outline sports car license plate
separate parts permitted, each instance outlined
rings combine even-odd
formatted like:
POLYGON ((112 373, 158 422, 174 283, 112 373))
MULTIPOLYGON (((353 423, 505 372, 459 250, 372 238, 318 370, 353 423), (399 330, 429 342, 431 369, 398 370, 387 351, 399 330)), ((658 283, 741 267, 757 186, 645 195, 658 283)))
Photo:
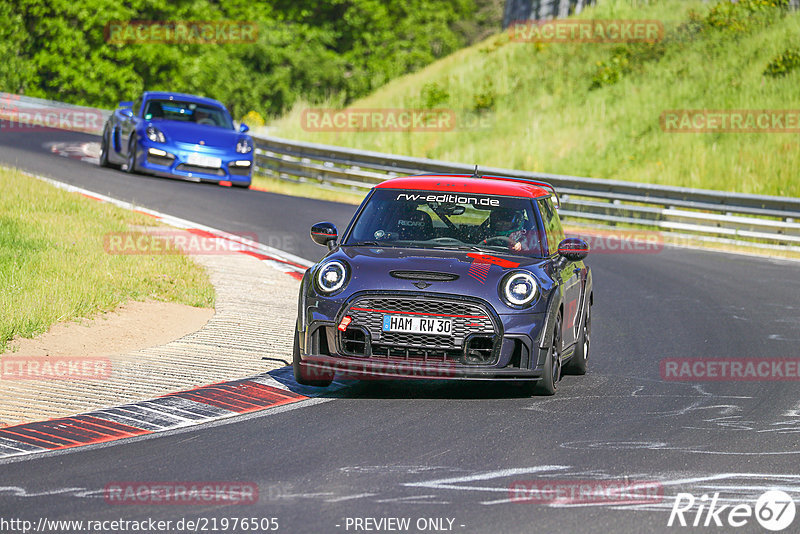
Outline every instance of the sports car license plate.
POLYGON ((438 335, 452 335, 452 319, 447 319, 431 317, 394 315, 383 315, 383 326, 382 330, 385 332, 395 332, 438 335))
POLYGON ((215 168, 217 169, 221 167, 222 163, 221 158, 212 157, 200 154, 194 153, 190 153, 187 158, 187 164, 210 168, 215 168))

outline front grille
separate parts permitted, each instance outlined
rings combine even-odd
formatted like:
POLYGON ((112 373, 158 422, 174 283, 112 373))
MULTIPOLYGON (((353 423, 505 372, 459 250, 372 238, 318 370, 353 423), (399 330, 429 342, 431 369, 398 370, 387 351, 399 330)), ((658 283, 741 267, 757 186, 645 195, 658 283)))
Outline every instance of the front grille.
POLYGON ((436 349, 417 347, 405 347, 386 344, 374 343, 371 347, 372 352, 371 359, 404 360, 414 360, 424 362, 461 362, 463 354, 462 349, 436 349))
POLYGON ((151 154, 147 154, 147 163, 154 164, 164 166, 169 166, 173 164, 174 158, 165 156, 159 156, 151 154))
POLYGON ((212 175, 221 176, 225 176, 225 171, 221 169, 216 169, 186 164, 181 164, 176 167, 176 170, 193 173, 207 174, 212 175))
POLYGON ((230 164, 228 168, 229 174, 237 176, 246 176, 250 175, 250 167, 238 166, 230 164))
POLYGON ((479 316, 489 320, 488 311, 482 306, 472 302, 433 297, 362 297, 352 304, 350 308, 363 308, 384 311, 389 311, 393 313, 404 313, 438 315, 473 316, 479 316))
MULTIPOLYGON (((485 353, 494 354, 494 342, 498 333, 487 308, 479 303, 454 299, 431 297, 395 297, 370 296, 358 298, 350 305, 345 313, 352 318, 346 335, 341 338, 344 352, 360 356, 370 356, 374 358, 403 359, 420 359, 426 361, 464 361, 465 340, 477 337, 488 341, 488 347, 484 341, 479 347, 467 347, 479 350, 482 355, 481 364, 489 363, 485 353), (383 332, 383 317, 387 314, 405 314, 449 318, 453 320, 452 335, 442 335, 390 332, 383 332), (363 352, 356 351, 349 334, 352 329, 364 329, 369 335, 369 355, 365 342, 363 352)), ((479 363, 476 358, 466 363, 479 363)))
POLYGON ((454 347, 450 336, 440 336, 420 334, 389 332, 383 332, 380 338, 381 342, 388 345, 413 346, 425 347, 431 349, 446 349, 454 347))

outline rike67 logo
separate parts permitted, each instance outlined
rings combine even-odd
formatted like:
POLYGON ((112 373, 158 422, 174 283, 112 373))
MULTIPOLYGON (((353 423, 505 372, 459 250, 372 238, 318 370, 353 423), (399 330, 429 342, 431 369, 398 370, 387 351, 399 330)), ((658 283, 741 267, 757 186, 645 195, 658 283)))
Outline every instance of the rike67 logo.
POLYGON ((790 526, 794 520, 796 512, 796 506, 791 496, 782 490, 769 490, 758 497, 754 506, 749 503, 729 504, 719 504, 720 496, 719 492, 714 493, 710 498, 708 494, 703 494, 699 499, 689 493, 679 493, 676 497, 670 515, 667 526, 709 527, 709 526, 738 528, 746 525, 755 519, 761 527, 774 532, 781 531, 790 526))

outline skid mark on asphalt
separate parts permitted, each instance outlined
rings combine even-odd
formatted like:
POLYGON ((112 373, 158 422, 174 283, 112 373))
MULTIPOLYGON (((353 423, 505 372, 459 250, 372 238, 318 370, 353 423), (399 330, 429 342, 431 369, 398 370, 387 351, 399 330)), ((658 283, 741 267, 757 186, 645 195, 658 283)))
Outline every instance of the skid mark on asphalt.
POLYGON ((689 384, 678 384, 646 379, 619 377, 624 381, 601 395, 594 394, 604 377, 592 376, 582 382, 576 391, 560 391, 556 396, 540 399, 522 409, 548 414, 554 413, 581 418, 591 416, 607 418, 615 417, 617 421, 651 419, 674 418, 675 425, 682 429, 709 433, 724 432, 739 432, 743 440, 725 441, 724 449, 709 435, 694 436, 698 442, 671 442, 668 435, 653 427, 654 439, 642 436, 636 441, 609 439, 584 440, 559 444, 564 448, 577 450, 586 447, 594 449, 619 450, 648 449, 708 455, 713 454, 721 455, 762 456, 800 453, 792 436, 800 433, 800 405, 797 400, 784 407, 777 403, 767 409, 761 406, 759 395, 748 395, 741 392, 727 393, 725 385, 689 384), (759 434, 767 434, 776 438, 766 446, 749 441, 759 434))
MULTIPOLYGON (((718 506, 752 503, 765 491, 777 489, 793 494, 800 494, 800 475, 751 472, 730 472, 707 474, 676 472, 653 475, 649 473, 611 472, 595 468, 583 469, 565 465, 545 465, 470 472, 456 467, 434 466, 349 466, 340 468, 340 472, 368 474, 370 487, 318 487, 319 491, 294 493, 286 490, 288 484, 282 483, 280 492, 263 491, 263 498, 273 505, 290 504, 299 500, 327 505, 348 504, 363 499, 378 504, 405 507, 412 505, 446 505, 454 503, 490 506, 513 504, 554 508, 602 508, 621 511, 657 512, 665 514, 665 521, 679 494, 684 492, 696 495, 719 493, 718 506), (642 503, 641 499, 625 502, 631 493, 614 492, 617 484, 632 489, 656 486, 660 490, 642 503), (408 475, 408 481, 399 483, 394 480, 396 475, 404 472, 408 475), (431 471, 439 472, 435 478, 424 478, 431 471), (559 492, 552 488, 567 488, 559 492), (454 476, 441 476, 447 472, 454 476), (382 474, 390 479, 383 481, 382 474)), ((83 499, 103 499, 106 488, 73 487, 38 489, 15 485, 0 487, 0 497, 35 498, 56 496, 83 499)))

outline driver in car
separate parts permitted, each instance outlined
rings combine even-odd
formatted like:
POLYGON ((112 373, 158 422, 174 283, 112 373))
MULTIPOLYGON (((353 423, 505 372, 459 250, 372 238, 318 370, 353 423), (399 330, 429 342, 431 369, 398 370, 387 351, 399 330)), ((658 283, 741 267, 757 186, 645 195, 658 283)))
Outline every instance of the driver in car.
POLYGON ((210 125, 215 125, 214 121, 206 110, 201 109, 197 109, 195 113, 195 122, 199 124, 210 125))
POLYGON ((503 243, 508 245, 509 249, 515 252, 529 252, 534 251, 538 252, 538 240, 535 232, 530 232, 525 215, 523 211, 510 208, 496 208, 490 213, 488 229, 490 237, 485 240, 489 245, 493 242, 497 244, 503 243))

